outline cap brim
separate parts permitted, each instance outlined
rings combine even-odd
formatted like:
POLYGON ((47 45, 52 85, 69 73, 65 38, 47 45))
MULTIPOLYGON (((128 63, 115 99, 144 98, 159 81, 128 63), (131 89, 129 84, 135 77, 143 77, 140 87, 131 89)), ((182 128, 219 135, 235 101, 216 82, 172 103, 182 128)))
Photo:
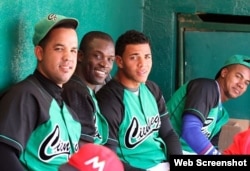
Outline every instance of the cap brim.
POLYGON ((61 20, 52 27, 51 29, 56 26, 60 24, 67 24, 72 25, 75 29, 78 25, 78 21, 72 18, 65 18, 67 19, 63 19, 61 20))

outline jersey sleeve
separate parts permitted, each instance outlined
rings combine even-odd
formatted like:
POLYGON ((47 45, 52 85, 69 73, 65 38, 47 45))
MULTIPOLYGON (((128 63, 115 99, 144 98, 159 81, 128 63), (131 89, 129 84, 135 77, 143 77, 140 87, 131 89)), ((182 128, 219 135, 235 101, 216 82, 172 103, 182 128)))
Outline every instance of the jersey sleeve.
POLYGON ((19 158, 16 153, 16 149, 13 148, 8 145, 1 143, 0 144, 0 150, 1 156, 0 154, 1 166, 1 170, 10 170, 15 171, 13 170, 23 171, 25 170, 21 163, 20 164, 19 158))
POLYGON ((170 121, 164 98, 162 93, 160 89, 154 82, 148 81, 147 82, 148 87, 152 93, 155 97, 157 103, 160 116, 161 120, 161 126, 159 132, 160 137, 161 137, 166 145, 168 150, 168 154, 182 154, 181 144, 180 143, 179 138, 177 134, 174 130, 170 121))
POLYGON ((81 137, 80 139, 86 142, 94 142, 95 127, 94 116, 95 110, 95 105, 89 93, 88 88, 84 85, 77 82, 73 80, 70 80, 69 82, 64 85, 62 96, 67 105, 76 113, 80 121, 81 125, 81 137))
POLYGON ((200 118, 202 122, 203 122, 208 115, 208 114, 210 110, 218 105, 220 96, 218 87, 215 81, 216 80, 199 78, 200 79, 195 79, 189 82, 188 86, 187 87, 187 94, 185 107, 183 113, 186 113, 193 114, 200 118))
POLYGON ((37 99, 37 94, 33 91, 34 87, 30 86, 30 85, 26 83, 24 84, 15 86, 14 89, 10 89, 10 91, 6 91, 1 97, 0 102, 0 116, 1 114, 0 123, 0 142, 7 144, 12 147, 18 150, 20 154, 24 147, 25 147, 28 140, 32 132, 40 122, 47 120, 39 115, 40 111, 39 110, 41 105, 37 99))
POLYGON ((101 112, 106 119, 108 123, 109 127, 109 136, 107 144, 108 148, 112 146, 113 151, 117 146, 118 142, 118 131, 123 117, 124 109, 122 101, 122 88, 118 86, 116 82, 112 80, 105 85, 97 92, 96 96, 99 106, 101 112))

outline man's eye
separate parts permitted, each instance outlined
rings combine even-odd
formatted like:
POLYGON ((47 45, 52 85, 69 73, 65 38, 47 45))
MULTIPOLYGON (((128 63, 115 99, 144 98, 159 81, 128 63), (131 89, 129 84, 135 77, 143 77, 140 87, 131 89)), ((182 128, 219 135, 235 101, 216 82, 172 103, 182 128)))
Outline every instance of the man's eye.
POLYGON ((70 52, 74 53, 77 53, 77 49, 74 49, 70 52))
POLYGON ((113 57, 112 57, 108 59, 109 61, 114 62, 115 58, 113 57))
POLYGON ((102 56, 98 54, 93 55, 96 57, 94 58, 101 59, 102 56))
POLYGON ((54 49, 57 51, 62 51, 64 49, 62 48, 58 47, 54 49))
POLYGON ((134 55, 129 58, 132 60, 136 60, 137 58, 138 57, 134 55))

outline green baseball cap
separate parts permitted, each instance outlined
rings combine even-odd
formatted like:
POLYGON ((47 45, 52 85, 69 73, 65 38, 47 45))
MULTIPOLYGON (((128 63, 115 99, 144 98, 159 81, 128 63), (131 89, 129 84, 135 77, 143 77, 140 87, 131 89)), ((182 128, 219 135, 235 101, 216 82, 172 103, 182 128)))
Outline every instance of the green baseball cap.
POLYGON ((249 56, 239 55, 235 55, 233 56, 232 56, 225 61, 227 62, 225 62, 223 67, 221 68, 223 68, 229 65, 236 64, 240 64, 245 66, 249 68, 250 68, 250 58, 249 56))
POLYGON ((217 76, 214 78, 218 78, 220 73, 222 69, 230 65, 237 64, 243 65, 249 68, 250 68, 250 58, 249 56, 241 55, 237 54, 237 55, 232 56, 227 59, 222 67, 216 75, 217 76))
POLYGON ((41 20, 35 25, 35 32, 33 38, 33 43, 35 46, 38 45, 41 40, 47 35, 50 30, 59 24, 64 24, 62 23, 69 24, 73 24, 71 25, 75 28, 77 28, 78 24, 78 20, 74 18, 70 18, 65 16, 54 14, 49 14, 49 15, 45 17, 41 20))

